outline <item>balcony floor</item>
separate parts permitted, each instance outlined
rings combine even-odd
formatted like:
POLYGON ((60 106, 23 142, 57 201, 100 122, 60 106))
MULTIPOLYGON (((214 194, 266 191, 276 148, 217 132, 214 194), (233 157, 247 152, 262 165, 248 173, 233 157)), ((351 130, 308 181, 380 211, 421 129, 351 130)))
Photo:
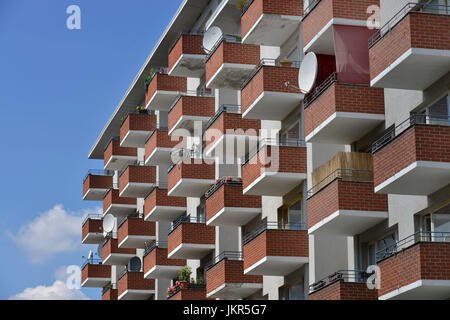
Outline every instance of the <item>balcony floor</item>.
POLYGON ((207 298, 231 299, 232 300, 239 299, 243 299, 255 293, 263 288, 263 284, 253 283, 225 283, 220 286, 207 294, 207 298))
POLYGON ((450 295, 450 280, 430 280, 422 279, 384 295, 379 297, 379 300, 434 300, 449 299, 450 295))
POLYGON ((190 179, 182 178, 173 188, 168 191, 168 196, 194 197, 200 197, 204 195, 211 185, 215 183, 215 179, 190 179))
POLYGON ((183 214, 187 210, 186 207, 182 207, 162 206, 155 206, 145 217, 145 221, 166 221, 171 222, 175 220, 183 214))
POLYGON ((146 106, 146 109, 151 110, 157 110, 168 111, 172 104, 176 99, 179 93, 178 91, 165 91, 157 90, 153 96, 149 101, 146 106))
POLYGON ((156 236, 152 236, 132 235, 127 235, 123 241, 117 246, 120 248, 138 248, 145 249, 147 243, 152 242, 150 241, 156 240, 156 236))
POLYGON ((345 112, 335 112, 335 113, 319 125, 305 138, 306 142, 313 143, 340 144, 350 144, 364 136, 384 121, 385 115, 345 112))
POLYGON ((243 82, 247 79, 251 72, 255 69, 255 65, 242 64, 228 63, 223 63, 211 78, 206 85, 207 88, 228 89, 240 90, 243 82))
POLYGON ((126 291, 121 294, 118 298, 118 300, 146 300, 150 299, 155 292, 154 290, 141 290, 127 289, 126 291))
POLYGON ((168 259, 201 259, 213 250, 215 249, 215 244, 200 244, 182 243, 172 251, 168 253, 168 259))
POLYGON ((133 130, 129 130, 123 139, 120 144, 121 147, 144 148, 146 142, 150 136, 152 132, 153 131, 133 130))
POLYGON ((103 242, 104 240, 104 238, 103 233, 96 233, 90 232, 92 233, 88 233, 84 239, 82 240, 82 244, 99 244, 103 242))
POLYGON ((106 265, 123 265, 123 266, 127 265, 130 259, 136 256, 135 254, 112 253, 111 253, 109 256, 104 259, 103 264, 106 265))
POLYGON ((87 277, 84 282, 80 285, 83 287, 97 288, 101 288, 107 285, 111 282, 111 278, 110 277, 106 278, 92 277, 87 277))
POLYGON ((243 194, 254 195, 277 196, 283 196, 294 188, 307 178, 307 175, 302 173, 293 173, 271 172, 264 172, 246 188, 243 190, 243 194))
POLYGON ((262 208, 247 208, 229 207, 225 207, 213 216, 211 219, 207 220, 207 225, 216 226, 244 226, 253 219, 261 212, 262 208))
POLYGON ((145 274, 144 278, 149 279, 156 279, 160 278, 165 279, 172 279, 176 278, 181 268, 180 266, 172 266, 160 265, 156 265, 145 274))
POLYGON ((137 157, 135 156, 129 156, 113 155, 108 161, 106 165, 104 167, 105 170, 120 170, 126 166, 127 165, 133 164, 137 161, 137 157))
POLYGON ((151 191, 155 186, 155 184, 153 183, 145 183, 129 182, 125 187, 120 193, 120 197, 139 198, 145 198, 151 191))
POLYGON ((205 71, 205 62, 204 62, 206 55, 192 54, 182 54, 178 60, 169 72, 169 76, 175 76, 197 78, 201 78, 205 71))
MULTIPOLYGON (((202 127, 203 129, 205 125, 210 119, 210 117, 204 116, 206 117, 187 115, 182 115, 168 133, 169 135, 173 135, 174 131, 178 129, 185 129, 191 132, 193 131, 197 123, 200 122, 202 123, 202 127)), ((200 125, 197 126, 200 127, 200 125)))
POLYGON ((251 119, 272 120, 280 121, 284 119, 300 104, 304 97, 303 94, 276 92, 265 91, 254 101, 242 115, 243 118, 251 119))
POLYGON ((146 166, 154 166, 164 164, 168 165, 171 164, 171 156, 172 148, 160 147, 158 147, 146 158, 145 163, 146 166))
POLYGON ((109 190, 109 188, 106 189, 102 188, 89 188, 85 195, 84 194, 83 200, 98 201, 102 201, 109 190))
POLYGON ((306 264, 310 261, 308 257, 299 257, 277 256, 266 256, 250 267, 244 270, 244 274, 248 275, 283 276, 287 275, 306 264))
POLYGON ((111 214, 116 217, 123 217, 127 216, 132 213, 136 212, 137 206, 138 205, 126 204, 111 204, 105 211, 103 215, 106 216, 107 214, 111 214))
POLYGON ((343 236, 353 236, 361 233, 378 224, 388 218, 388 212, 358 211, 344 210, 339 210, 317 223, 308 230, 308 233, 313 235, 328 234, 343 236))
POLYGON ((383 194, 423 195, 428 195, 448 185, 450 180, 450 163, 444 162, 416 161, 407 167, 375 187, 375 192, 383 194))

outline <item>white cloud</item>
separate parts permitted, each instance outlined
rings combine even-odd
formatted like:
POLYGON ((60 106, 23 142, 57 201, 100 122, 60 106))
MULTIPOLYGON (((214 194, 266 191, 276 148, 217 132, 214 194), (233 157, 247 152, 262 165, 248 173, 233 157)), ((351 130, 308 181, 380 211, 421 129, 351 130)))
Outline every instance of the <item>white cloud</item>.
POLYGON ((97 208, 88 210, 83 210, 76 212, 69 212, 61 205, 55 205, 53 208, 41 214, 32 221, 23 225, 16 234, 11 236, 15 243, 24 250, 25 250, 32 263, 41 263, 56 254, 63 253, 73 252, 81 247, 81 224, 84 217, 88 214, 101 214, 101 209, 97 208))
POLYGON ((9 298, 11 300, 90 300, 87 296, 79 290, 73 289, 68 289, 63 281, 56 280, 52 286, 38 286, 34 288, 27 288, 22 292, 16 295, 9 298))

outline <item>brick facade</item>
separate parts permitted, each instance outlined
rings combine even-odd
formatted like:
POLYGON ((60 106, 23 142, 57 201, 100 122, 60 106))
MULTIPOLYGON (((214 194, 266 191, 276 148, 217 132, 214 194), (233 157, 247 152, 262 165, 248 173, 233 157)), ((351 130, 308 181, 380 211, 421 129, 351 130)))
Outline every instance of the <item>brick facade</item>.
POLYGON ((118 290, 116 289, 110 289, 108 290, 102 294, 102 300, 106 301, 111 300, 118 300, 118 290))
POLYGON ((82 283, 88 278, 101 278, 110 279, 111 277, 111 266, 107 265, 95 264, 86 264, 82 270, 82 283))
POLYGON ((179 162, 168 174, 168 190, 170 190, 182 179, 196 179, 215 180, 215 165, 206 163, 201 160, 200 159, 201 163, 194 163, 200 160, 198 159, 191 159, 192 163, 187 163, 179 162))
POLYGON ((118 242, 120 243, 128 236, 156 236, 155 226, 156 228, 155 222, 151 221, 145 221, 141 218, 129 218, 118 228, 118 242))
POLYGON ((85 196, 89 189, 110 189, 113 183, 113 177, 111 176, 95 175, 89 174, 85 180, 83 184, 83 196, 85 196))
POLYGON ((150 155, 154 152, 156 148, 173 148, 179 144, 179 139, 177 138, 173 138, 172 140, 172 137, 168 135, 168 131, 166 130, 156 130, 151 136, 147 142, 146 141, 145 150, 145 159, 147 160, 150 155))
POLYGON ((147 216, 156 206, 175 207, 179 207, 186 208, 186 197, 182 197, 170 196, 167 195, 168 190, 166 189, 154 188, 153 190, 145 200, 144 207, 144 215, 147 216))
POLYGON ((118 240, 116 239, 110 238, 103 246, 102 254, 102 258, 103 262, 109 255, 113 253, 118 254, 136 254, 136 249, 128 249, 118 248, 118 240))
POLYGON ((87 219, 85 223, 83 224, 82 229, 82 239, 86 239, 84 238, 90 233, 103 233, 103 220, 99 219, 87 219))
POLYGON ((118 297, 122 294, 127 290, 155 290, 155 283, 154 279, 145 279, 143 272, 127 272, 123 277, 118 280, 118 297))
POLYGON ((187 78, 184 77, 170 76, 166 74, 156 73, 150 83, 147 90, 145 98, 146 104, 147 105, 149 101, 153 98, 157 91, 166 91, 179 92, 183 92, 187 91, 187 78))
POLYGON ((168 248, 162 248, 156 247, 148 254, 144 258, 144 275, 149 271, 156 266, 179 266, 181 270, 181 268, 186 265, 186 259, 168 259, 168 248))
POLYGON ((136 198, 120 197, 119 194, 119 190, 115 189, 110 189, 110 190, 105 197, 103 201, 103 212, 107 212, 105 211, 112 205, 116 204, 123 205, 123 204, 128 205, 137 205, 135 204, 137 203, 136 198))
POLYGON ((376 289, 372 290, 367 288, 366 283, 346 282, 342 280, 331 284, 309 295, 309 300, 378 300, 378 294, 376 289))
POLYGON ((169 297, 168 300, 176 301, 179 300, 216 300, 214 299, 207 299, 206 296, 206 288, 203 289, 199 288, 185 288, 187 289, 182 289, 176 293, 176 294, 169 297))
POLYGON ((128 166, 128 167, 119 178, 119 188, 120 194, 129 183, 156 183, 156 167, 152 166, 128 166))
POLYGON ((108 163, 112 156, 122 156, 137 157, 137 150, 136 148, 126 147, 120 147, 120 142, 117 140, 111 140, 111 141, 107 147, 104 152, 104 166, 108 163))
POLYGON ((120 142, 122 142, 129 131, 146 131, 150 132, 155 130, 157 123, 157 119, 156 115, 150 114, 129 114, 123 123, 120 129, 120 142))
POLYGON ((168 69, 172 71, 172 69, 183 54, 196 55, 205 55, 203 48, 203 35, 186 34, 182 34, 175 45, 169 53, 168 58, 168 69))
POLYGON ((173 109, 169 111, 168 118, 168 128, 169 132, 173 129, 176 124, 183 115, 188 116, 207 117, 211 117, 214 115, 215 101, 215 97, 189 96, 182 96, 177 102, 173 109))
POLYGON ((181 244, 196 244, 215 245, 215 227, 206 226, 206 224, 202 223, 183 223, 168 235, 168 255, 181 244))

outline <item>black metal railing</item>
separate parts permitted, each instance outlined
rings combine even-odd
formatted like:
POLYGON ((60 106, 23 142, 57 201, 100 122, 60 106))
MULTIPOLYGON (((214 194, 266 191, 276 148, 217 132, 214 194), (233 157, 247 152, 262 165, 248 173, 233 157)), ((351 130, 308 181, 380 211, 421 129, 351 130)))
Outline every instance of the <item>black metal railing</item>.
POLYGON ((368 47, 371 48, 394 29, 398 23, 400 23, 408 14, 413 13, 439 14, 444 15, 450 15, 450 5, 438 5, 423 3, 408 3, 395 15, 373 35, 369 38, 368 43, 368 47))
POLYGON ((103 220, 103 215, 101 214, 89 214, 85 216, 82 222, 82 226, 84 226, 88 220, 103 220))
POLYGON ((310 189, 307 193, 308 198, 312 197, 315 194, 324 188, 337 179, 341 179, 346 181, 361 182, 373 182, 373 171, 364 169, 353 169, 339 168, 334 171, 324 178, 310 189))
POLYGON ((450 232, 431 232, 419 231, 383 249, 376 252, 376 258, 377 262, 379 262, 394 255, 399 252, 408 248, 418 243, 423 242, 450 242, 450 232))
POLYGON ((364 272, 366 271, 354 270, 340 270, 335 273, 320 280, 309 286, 310 292, 311 293, 318 291, 331 284, 342 281, 346 282, 361 283, 366 283, 371 274, 364 272))
POLYGON ((446 115, 417 114, 412 114, 410 117, 398 125, 384 133, 382 137, 375 141, 372 145, 372 153, 376 153, 377 151, 381 149, 388 144, 402 133, 414 126, 418 124, 421 125, 435 125, 450 126, 450 116, 446 115))
POLYGON ((272 138, 259 139, 257 147, 250 151, 248 154, 244 159, 242 166, 246 165, 252 158, 258 154, 261 150, 262 149, 267 146, 278 147, 306 147, 306 144, 304 140, 297 139, 291 138, 282 138, 280 139, 272 138))
POLYGON ((243 261, 243 252, 239 251, 224 251, 212 259, 205 267, 205 271, 208 271, 223 260, 243 261))
POLYGON ((145 257, 153 251, 154 249, 159 248, 168 248, 168 242, 166 241, 153 241, 151 244, 145 247, 144 254, 143 256, 145 257))
POLYGON ((222 43, 222 42, 241 43, 242 43, 242 38, 238 36, 230 35, 225 35, 225 34, 220 37, 211 50, 206 56, 205 59, 205 63, 207 63, 212 56, 222 43))
POLYGON ((247 244, 256 238, 261 234, 267 230, 296 230, 298 231, 303 230, 307 230, 307 227, 305 223, 300 221, 300 222, 293 224, 287 224, 279 222, 266 222, 264 223, 253 231, 244 235, 243 238, 243 244, 245 245, 247 244))
POLYGON ((83 180, 83 182, 85 182, 89 175, 100 176, 114 176, 114 171, 112 170, 105 170, 91 169, 90 171, 89 169, 86 175, 83 180))
POLYGON ((207 199, 213 195, 216 191, 220 189, 221 186, 225 185, 238 186, 242 186, 242 179, 238 177, 228 177, 220 179, 205 193, 205 198, 207 199))
POLYGON ((204 224, 207 222, 206 221, 205 217, 198 217, 186 216, 182 216, 175 221, 174 221, 172 225, 168 230, 168 234, 170 234, 181 225, 184 224, 189 223, 204 224))
POLYGON ((330 87, 335 83, 338 82, 337 74, 338 73, 334 72, 329 76, 319 85, 312 91, 310 93, 306 94, 303 101, 303 105, 305 109, 309 106, 319 97, 330 87))
POLYGON ((113 289, 113 288, 112 284, 110 284, 108 285, 103 287, 102 290, 102 296, 106 294, 109 290, 113 289))
POLYGON ((276 59, 264 58, 260 60, 260 61, 253 71, 252 71, 246 79, 242 84, 241 86, 241 90, 243 90, 259 72, 262 68, 266 66, 279 67, 283 67, 300 68, 301 62, 302 61, 297 61, 285 59, 276 59), (283 63, 284 60, 287 63, 283 63))
POLYGON ((195 97, 215 97, 215 95, 214 91, 204 88, 206 89, 194 90, 188 90, 183 92, 179 92, 173 103, 169 106, 168 113, 170 113, 177 104, 181 98, 186 96, 195 97))
POLYGON ((96 258, 92 258, 90 259, 86 259, 83 264, 82 263, 81 269, 84 269, 85 266, 90 265, 102 265, 102 259, 96 258))
POLYGON ((223 113, 241 114, 241 105, 225 104, 218 109, 214 116, 210 119, 206 125, 206 129, 205 130, 209 128, 220 116, 223 113))
POLYGON ((305 8, 304 8, 303 12, 302 21, 313 11, 320 2, 322 0, 314 0, 305 8))

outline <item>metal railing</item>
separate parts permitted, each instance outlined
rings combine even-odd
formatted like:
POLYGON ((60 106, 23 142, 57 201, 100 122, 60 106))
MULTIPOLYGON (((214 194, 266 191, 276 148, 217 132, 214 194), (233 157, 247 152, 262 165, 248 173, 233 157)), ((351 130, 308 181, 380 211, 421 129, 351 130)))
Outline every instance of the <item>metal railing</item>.
POLYGON ((223 260, 227 260, 242 261, 243 259, 243 252, 239 251, 224 251, 212 259, 205 267, 205 271, 208 271, 223 260))
POLYGON ((302 21, 311 13, 320 2, 322 0, 314 0, 307 6, 309 7, 304 8, 303 13, 302 21))
POLYGON ((205 194, 205 198, 207 199, 213 195, 222 185, 227 185, 242 186, 242 179, 237 177, 226 177, 228 178, 223 178, 218 180, 205 194))
MULTIPOLYGON (((121 125, 119 126, 122 126, 129 116, 130 115, 153 115, 156 113, 152 110, 148 110, 141 107, 138 108, 140 109, 131 110, 130 112, 130 110, 123 112, 121 118, 121 125)), ((155 128, 156 130, 156 127, 155 128)))
POLYGON ((241 8, 241 16, 243 16, 253 3, 256 0, 247 0, 247 1, 244 6, 244 7, 241 8))
POLYGON ((109 290, 113 289, 113 288, 112 284, 110 284, 108 285, 103 287, 102 290, 102 296, 106 294, 109 290))
POLYGON ((114 171, 112 170, 105 170, 91 169, 90 171, 89 169, 86 175, 83 180, 83 182, 85 182, 89 175, 102 176, 114 176, 114 171))
POLYGON ((180 149, 176 149, 171 152, 171 160, 172 158, 173 160, 176 155, 179 159, 168 168, 168 173, 170 173, 175 167, 179 162, 185 159, 202 159, 202 152, 199 150, 190 149, 178 148, 180 149))
POLYGON ((358 283, 366 283, 370 275, 364 271, 356 270, 340 270, 335 273, 320 280, 309 286, 310 293, 320 290, 329 285, 340 281, 358 283))
POLYGON ((89 214, 85 216, 82 222, 82 226, 84 226, 88 220, 103 220, 103 215, 101 214, 89 214))
POLYGON ((308 198, 312 197, 315 194, 324 188, 337 179, 341 179, 346 181, 361 182, 373 182, 373 171, 366 169, 353 169, 339 168, 334 171, 324 178, 310 189, 307 193, 308 198))
POLYGON ((450 242, 450 232, 430 232, 420 231, 403 239, 383 249, 376 252, 376 258, 377 262, 379 262, 394 255, 399 252, 404 250, 418 243, 423 242, 450 242))
POLYGON ((260 139, 258 142, 258 146, 254 149, 249 152, 249 153, 244 159, 242 166, 246 165, 252 158, 258 154, 261 150, 262 149, 267 146, 282 147, 306 147, 306 144, 304 140, 289 138, 283 138, 279 139, 273 138, 263 138, 265 139, 260 139))
POLYGON ((206 130, 219 118, 221 114, 225 112, 225 113, 240 114, 242 113, 241 109, 241 105, 225 104, 218 109, 214 116, 210 119, 206 125, 206 130))
POLYGON ((420 13, 433 14, 450 15, 450 6, 446 5, 435 5, 424 3, 407 3, 401 10, 376 32, 373 36, 369 38, 368 43, 368 47, 371 48, 394 29, 409 13, 420 13))
POLYGON ((329 76, 319 85, 312 91, 310 93, 306 94, 303 101, 303 105, 305 109, 309 106, 330 87, 335 83, 338 82, 337 74, 338 73, 334 72, 329 76))
POLYGON ((412 114, 410 117, 398 125, 384 133, 382 137, 375 141, 372 145, 372 153, 375 153, 393 140, 401 134, 410 128, 418 124, 425 125, 435 125, 450 126, 450 116, 444 115, 418 114, 412 114))
POLYGON ((304 223, 300 221, 300 222, 293 224, 287 224, 279 222, 266 222, 264 223, 253 231, 243 236, 243 244, 245 245, 247 244, 256 238, 261 234, 267 230, 296 230, 298 231, 303 230, 307 230, 307 228, 306 223, 304 223))
POLYGON ((215 44, 211 50, 206 56, 205 59, 205 63, 207 63, 212 56, 222 43, 222 42, 241 43, 242 43, 242 38, 238 36, 224 34, 221 37, 215 44))
POLYGON ((168 234, 170 234, 181 225, 184 224, 188 223, 205 224, 206 222, 206 218, 204 217, 198 217, 186 216, 182 216, 175 221, 174 221, 172 225, 168 230, 168 234))
POLYGON ((189 90, 181 92, 178 92, 178 94, 174 101, 170 106, 168 110, 169 114, 177 104, 181 98, 186 96, 195 97, 215 97, 215 93, 213 90, 204 88, 206 89, 194 90, 189 90))
POLYGON ((259 72, 263 67, 267 66, 280 67, 284 66, 282 67, 300 68, 301 62, 302 61, 283 59, 276 59, 264 58, 260 60, 260 61, 253 71, 252 71, 246 79, 242 84, 241 86, 241 90, 243 90, 259 72), (289 61, 289 63, 287 63, 283 64, 282 61, 289 61))
POLYGON ((89 264, 90 265, 102 265, 103 263, 102 264, 102 259, 96 258, 92 258, 90 259, 86 259, 82 265, 81 268, 82 269, 89 264))
POLYGON ((143 256, 144 258, 149 254, 156 248, 168 248, 168 242, 166 241, 153 241, 151 244, 145 247, 144 255, 143 256))

